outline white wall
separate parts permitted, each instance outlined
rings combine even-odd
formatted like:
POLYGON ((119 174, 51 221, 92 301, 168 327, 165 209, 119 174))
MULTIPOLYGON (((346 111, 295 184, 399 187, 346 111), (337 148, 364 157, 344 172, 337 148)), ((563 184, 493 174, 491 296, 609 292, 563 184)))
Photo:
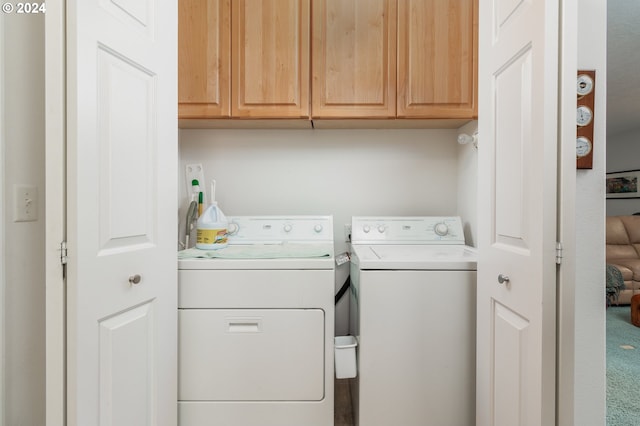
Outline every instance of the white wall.
MULTIPOLYGON (((226 215, 284 214, 330 214, 334 216, 334 235, 337 254, 348 248, 344 240, 344 224, 349 224, 353 215, 454 215, 458 213, 457 130, 310 130, 180 130, 181 209, 179 215, 182 231, 187 201, 187 188, 184 178, 185 164, 202 163, 204 167, 207 193, 211 178, 217 181, 217 201, 226 215)), ((336 334, 347 334, 347 297, 337 307, 336 334)), ((348 274, 348 265, 343 265, 336 271, 336 290, 340 287, 348 274)), ((470 182, 475 189, 475 180, 470 182)))
MULTIPOLYGON (((640 127, 631 131, 620 134, 607 136, 606 161, 606 169, 607 173, 640 169, 640 127)), ((629 215, 640 211, 640 198, 634 198, 632 199, 607 199, 606 204, 606 212, 607 216, 620 215, 629 215)))
POLYGON ((593 170, 577 170, 576 181, 576 280, 575 315, 575 384, 574 425, 605 425, 605 349, 604 246, 605 189, 604 184, 605 171, 606 117, 606 28, 607 4, 600 0, 580 0, 578 11, 578 69, 596 69, 596 85, 593 170))
MULTIPOLYGON (((457 162, 458 183, 457 192, 457 214, 462 218, 465 231, 465 239, 467 244, 475 247, 477 239, 477 187, 478 165, 478 149, 471 144, 458 145, 457 162)), ((478 121, 473 121, 459 129, 458 133, 463 133, 471 135, 478 130, 478 121)), ((478 147, 482 145, 481 134, 478 137, 478 147)))
POLYGON ((2 203, 5 212, 4 223, 4 259, 5 297, 3 309, 5 325, 5 384, 4 419, 6 425, 39 426, 45 424, 45 371, 44 236, 44 15, 22 15, 13 14, 4 16, 4 31, 0 36, 5 45, 1 63, 3 68, 4 114, 3 118, 5 143, 4 147, 2 203), (15 184, 29 184, 38 186, 39 219, 35 222, 13 223, 13 188, 15 184))

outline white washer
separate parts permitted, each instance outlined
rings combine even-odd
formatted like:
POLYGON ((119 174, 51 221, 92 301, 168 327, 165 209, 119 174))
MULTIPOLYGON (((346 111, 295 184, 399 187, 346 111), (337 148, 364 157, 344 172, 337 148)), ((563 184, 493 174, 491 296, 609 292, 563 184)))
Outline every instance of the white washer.
POLYGON ((250 217, 228 217, 235 231, 229 238, 229 246, 211 254, 225 258, 179 260, 179 384, 178 388, 179 424, 186 426, 208 426, 214 423, 227 426, 324 426, 333 424, 334 404, 333 365, 334 327, 334 257, 332 216, 272 216, 250 217))
POLYGON ((477 255, 475 249, 465 245, 460 217, 353 217, 352 222, 352 245, 350 327, 358 341, 357 352, 358 374, 351 387, 356 425, 367 426, 467 426, 475 424, 475 331, 477 255))

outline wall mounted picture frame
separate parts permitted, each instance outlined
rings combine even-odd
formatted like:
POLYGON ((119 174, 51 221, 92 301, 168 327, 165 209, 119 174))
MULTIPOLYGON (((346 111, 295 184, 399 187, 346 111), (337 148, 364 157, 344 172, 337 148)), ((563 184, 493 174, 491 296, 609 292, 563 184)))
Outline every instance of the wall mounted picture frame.
POLYGON ((640 198, 640 170, 630 170, 626 171, 606 173, 606 199, 625 198, 640 198))

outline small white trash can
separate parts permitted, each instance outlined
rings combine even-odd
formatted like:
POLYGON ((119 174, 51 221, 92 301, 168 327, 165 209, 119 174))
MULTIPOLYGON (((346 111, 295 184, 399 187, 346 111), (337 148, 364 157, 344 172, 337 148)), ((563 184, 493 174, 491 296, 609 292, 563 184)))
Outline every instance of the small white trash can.
POLYGON ((357 342, 355 336, 337 336, 335 339, 335 374, 337 379, 352 378, 356 377, 357 373, 356 362, 356 352, 357 342))

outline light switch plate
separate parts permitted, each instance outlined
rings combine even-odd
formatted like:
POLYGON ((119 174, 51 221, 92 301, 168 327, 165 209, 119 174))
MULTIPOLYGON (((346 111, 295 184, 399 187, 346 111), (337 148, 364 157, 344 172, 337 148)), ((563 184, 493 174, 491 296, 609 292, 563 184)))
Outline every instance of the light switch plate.
POLYGON ((37 221, 38 217, 38 192, 36 186, 23 184, 14 185, 14 222, 20 222, 37 221))

